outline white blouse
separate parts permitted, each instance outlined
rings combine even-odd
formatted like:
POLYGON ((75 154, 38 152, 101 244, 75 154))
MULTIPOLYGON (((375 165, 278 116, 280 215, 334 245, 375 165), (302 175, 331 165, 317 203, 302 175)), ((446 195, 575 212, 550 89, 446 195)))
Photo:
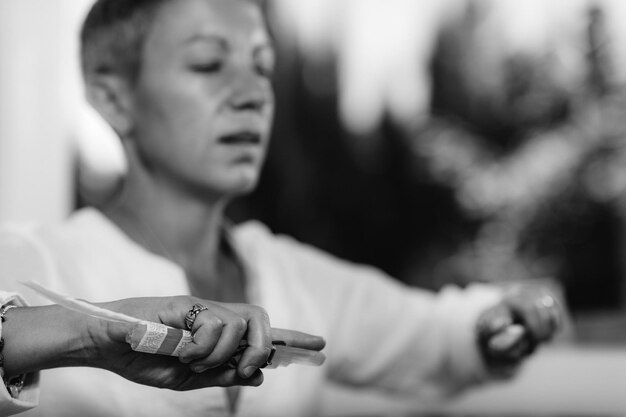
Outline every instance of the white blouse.
MULTIPOLYGON (((292 366, 266 371, 263 386, 242 388, 235 413, 231 414, 224 388, 210 388, 187 392, 176 392, 134 384, 110 372, 86 368, 58 369, 42 372, 40 405, 24 415, 54 417, 88 416, 146 417, 169 416, 314 416, 320 414, 322 387, 330 380, 342 384, 375 388, 401 395, 427 397, 446 395, 488 379, 476 346, 474 326, 480 312, 499 301, 500 293, 492 287, 477 285, 462 289, 450 286, 437 293, 407 287, 374 268, 349 263, 287 237, 274 235, 259 222, 249 222, 233 228, 229 238, 245 267, 249 300, 267 309, 273 327, 288 328, 320 335, 327 339, 327 362, 321 367, 292 366)), ((86 209, 74 214, 65 224, 28 230, 6 229, 0 233, 0 253, 5 252, 6 265, 0 265, 0 288, 19 290, 31 304, 49 304, 27 289, 17 286, 16 280, 35 280, 59 292, 96 302, 133 297, 190 294, 185 274, 179 266, 138 246, 97 210, 86 209)))

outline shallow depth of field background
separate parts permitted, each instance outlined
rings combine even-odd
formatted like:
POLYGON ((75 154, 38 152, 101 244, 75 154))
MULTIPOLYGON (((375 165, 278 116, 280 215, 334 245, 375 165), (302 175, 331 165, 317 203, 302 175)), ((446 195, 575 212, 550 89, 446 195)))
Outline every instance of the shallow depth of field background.
MULTIPOLYGON (((614 0, 268 0, 264 3, 276 38, 278 65, 275 77, 278 104, 272 146, 258 191, 233 205, 229 214, 236 222, 257 217, 276 232, 288 234, 352 261, 373 264, 410 285, 436 289, 450 283, 465 285, 476 280, 506 284, 521 279, 551 285, 562 297, 571 319, 559 343, 576 350, 545 359, 518 385, 493 397, 512 398, 512 411, 537 412, 525 399, 540 387, 539 379, 550 386, 554 407, 542 408, 552 413, 569 412, 576 383, 587 396, 578 400, 603 416, 625 405, 617 391, 626 373, 602 374, 626 365, 626 1, 614 0), (608 385, 593 385, 592 377, 608 385)), ((78 206, 105 203, 125 170, 116 138, 84 102, 76 53, 78 28, 91 0, 0 0, 0 222, 44 222, 60 220, 78 206)), ((332 411, 345 409, 331 404, 332 411)))

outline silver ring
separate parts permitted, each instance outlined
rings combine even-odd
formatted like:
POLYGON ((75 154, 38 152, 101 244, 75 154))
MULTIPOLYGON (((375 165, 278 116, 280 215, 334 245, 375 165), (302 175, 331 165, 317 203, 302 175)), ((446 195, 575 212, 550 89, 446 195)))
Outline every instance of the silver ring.
POLYGON ((537 302, 538 306, 543 309, 543 317, 548 321, 551 332, 554 332, 560 328, 562 324, 562 317, 555 298, 549 295, 543 295, 537 302))
POLYGON ((555 301, 553 297, 548 295, 544 295, 539 301, 542 306, 546 308, 551 308, 555 306, 555 301))
POLYGON ((199 304, 194 304, 192 308, 186 313, 185 320, 185 325, 187 329, 191 331, 196 318, 199 313, 205 310, 208 310, 208 307, 198 303, 199 304))

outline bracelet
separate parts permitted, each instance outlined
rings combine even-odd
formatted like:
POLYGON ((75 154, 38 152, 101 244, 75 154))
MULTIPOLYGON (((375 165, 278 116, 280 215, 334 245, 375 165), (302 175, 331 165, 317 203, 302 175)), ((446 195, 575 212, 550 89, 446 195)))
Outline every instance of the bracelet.
POLYGON ((6 316, 5 316, 8 311, 13 308, 17 308, 17 306, 15 305, 5 305, 0 308, 0 319, 3 324, 6 320, 6 316))
MULTIPOLYGON (((20 375, 8 378, 5 378, 4 363, 4 356, 2 352, 4 347, 5 342, 3 337, 0 337, 0 376, 3 380, 6 388, 12 398, 17 399, 24 386, 24 382, 26 374, 20 374, 20 375)), ((0 320, 3 324, 7 319, 6 314, 9 310, 13 308, 18 308, 14 305, 5 305, 0 308, 0 320)))

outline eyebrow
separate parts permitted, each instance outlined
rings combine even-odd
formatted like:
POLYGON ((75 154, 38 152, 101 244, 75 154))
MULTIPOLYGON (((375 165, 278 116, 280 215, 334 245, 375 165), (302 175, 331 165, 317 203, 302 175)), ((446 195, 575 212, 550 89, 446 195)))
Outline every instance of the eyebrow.
POLYGON ((197 34, 192 36, 184 41, 185 44, 191 44, 197 42, 209 42, 217 44, 224 50, 228 49, 228 42, 222 37, 218 35, 206 34, 197 34))
MULTIPOLYGON (((195 42, 210 42, 218 45, 221 49, 225 50, 229 50, 229 44, 227 40, 223 37, 219 35, 213 34, 195 34, 184 41, 184 44, 191 44, 195 42)), ((270 39, 266 39, 253 46, 254 50, 272 49, 273 51, 275 48, 275 43, 270 39)))

